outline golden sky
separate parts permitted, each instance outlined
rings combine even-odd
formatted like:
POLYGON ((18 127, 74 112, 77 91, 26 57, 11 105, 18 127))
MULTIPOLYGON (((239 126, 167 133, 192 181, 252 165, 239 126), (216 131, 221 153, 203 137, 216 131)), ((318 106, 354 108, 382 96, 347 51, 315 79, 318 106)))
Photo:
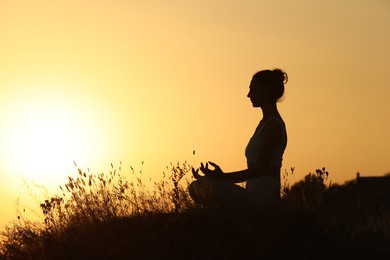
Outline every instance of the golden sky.
POLYGON ((388 78, 390 63, 390 4, 387 0, 295 1, 230 0, 164 1, 128 1, 120 0, 102 1, 0 0, 0 197, 1 203, 0 222, 4 223, 15 217, 15 201, 23 196, 22 177, 50 188, 63 184, 68 176, 76 173, 73 162, 96 173, 106 170, 111 163, 134 167, 158 179, 169 163, 186 160, 191 164, 207 160, 216 161, 226 171, 243 169, 245 165, 244 149, 261 117, 261 111, 253 108, 247 97, 251 76, 258 70, 279 67, 289 74, 285 97, 278 106, 287 125, 289 140, 283 163, 283 169, 295 168, 295 181, 323 166, 329 170, 332 182, 342 183, 355 177, 357 170, 363 175, 380 175, 390 171, 388 156, 390 124, 390 82, 388 78))

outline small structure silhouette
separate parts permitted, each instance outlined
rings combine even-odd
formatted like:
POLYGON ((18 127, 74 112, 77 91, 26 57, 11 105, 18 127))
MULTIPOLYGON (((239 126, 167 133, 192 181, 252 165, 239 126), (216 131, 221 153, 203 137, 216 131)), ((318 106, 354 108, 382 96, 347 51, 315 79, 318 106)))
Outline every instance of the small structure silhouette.
POLYGON ((367 207, 371 209, 379 209, 390 208, 390 175, 378 176, 361 176, 358 171, 356 178, 356 186, 355 195, 357 199, 362 200, 367 202, 367 207))
POLYGON ((356 177, 356 182, 358 187, 362 189, 365 188, 379 188, 379 189, 383 188, 390 189, 390 175, 378 176, 361 176, 359 172, 357 172, 356 177))

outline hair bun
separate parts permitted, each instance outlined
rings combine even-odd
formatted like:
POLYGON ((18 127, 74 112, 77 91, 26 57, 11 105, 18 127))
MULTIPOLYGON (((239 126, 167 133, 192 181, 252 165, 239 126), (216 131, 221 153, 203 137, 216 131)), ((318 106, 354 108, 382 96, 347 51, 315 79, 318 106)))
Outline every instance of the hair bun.
POLYGON ((284 84, 288 82, 288 77, 287 73, 283 71, 280 69, 273 69, 272 72, 274 79, 277 81, 284 83, 284 84))

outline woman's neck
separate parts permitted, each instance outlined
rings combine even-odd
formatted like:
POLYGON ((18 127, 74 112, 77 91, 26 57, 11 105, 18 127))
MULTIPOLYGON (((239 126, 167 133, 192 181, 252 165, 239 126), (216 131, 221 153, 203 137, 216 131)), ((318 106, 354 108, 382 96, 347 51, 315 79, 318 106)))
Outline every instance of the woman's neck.
POLYGON ((263 104, 265 105, 261 107, 263 115, 263 119, 267 119, 273 117, 280 117, 280 115, 277 108, 276 103, 270 103, 266 104, 263 104))

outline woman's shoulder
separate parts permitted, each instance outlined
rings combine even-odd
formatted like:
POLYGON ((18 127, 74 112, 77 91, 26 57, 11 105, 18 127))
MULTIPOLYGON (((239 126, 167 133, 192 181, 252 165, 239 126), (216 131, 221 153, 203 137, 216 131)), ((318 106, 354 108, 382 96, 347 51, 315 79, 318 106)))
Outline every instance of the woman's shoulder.
POLYGON ((262 131, 264 133, 262 134, 271 135, 281 135, 285 134, 286 131, 286 127, 284 122, 282 118, 280 117, 271 117, 264 123, 262 131))
POLYGON ((269 117, 271 118, 263 119, 256 130, 256 131, 258 134, 263 135, 265 131, 266 132, 271 133, 276 133, 280 132, 285 131, 285 124, 282 118, 280 117, 269 117))
POLYGON ((268 131, 272 132, 276 131, 279 132, 284 126, 284 121, 276 118, 270 118, 264 125, 264 130, 268 132, 268 131))
POLYGON ((264 124, 271 125, 280 125, 284 126, 285 124, 283 119, 281 118, 283 117, 278 116, 280 117, 272 117, 268 118, 264 124))

